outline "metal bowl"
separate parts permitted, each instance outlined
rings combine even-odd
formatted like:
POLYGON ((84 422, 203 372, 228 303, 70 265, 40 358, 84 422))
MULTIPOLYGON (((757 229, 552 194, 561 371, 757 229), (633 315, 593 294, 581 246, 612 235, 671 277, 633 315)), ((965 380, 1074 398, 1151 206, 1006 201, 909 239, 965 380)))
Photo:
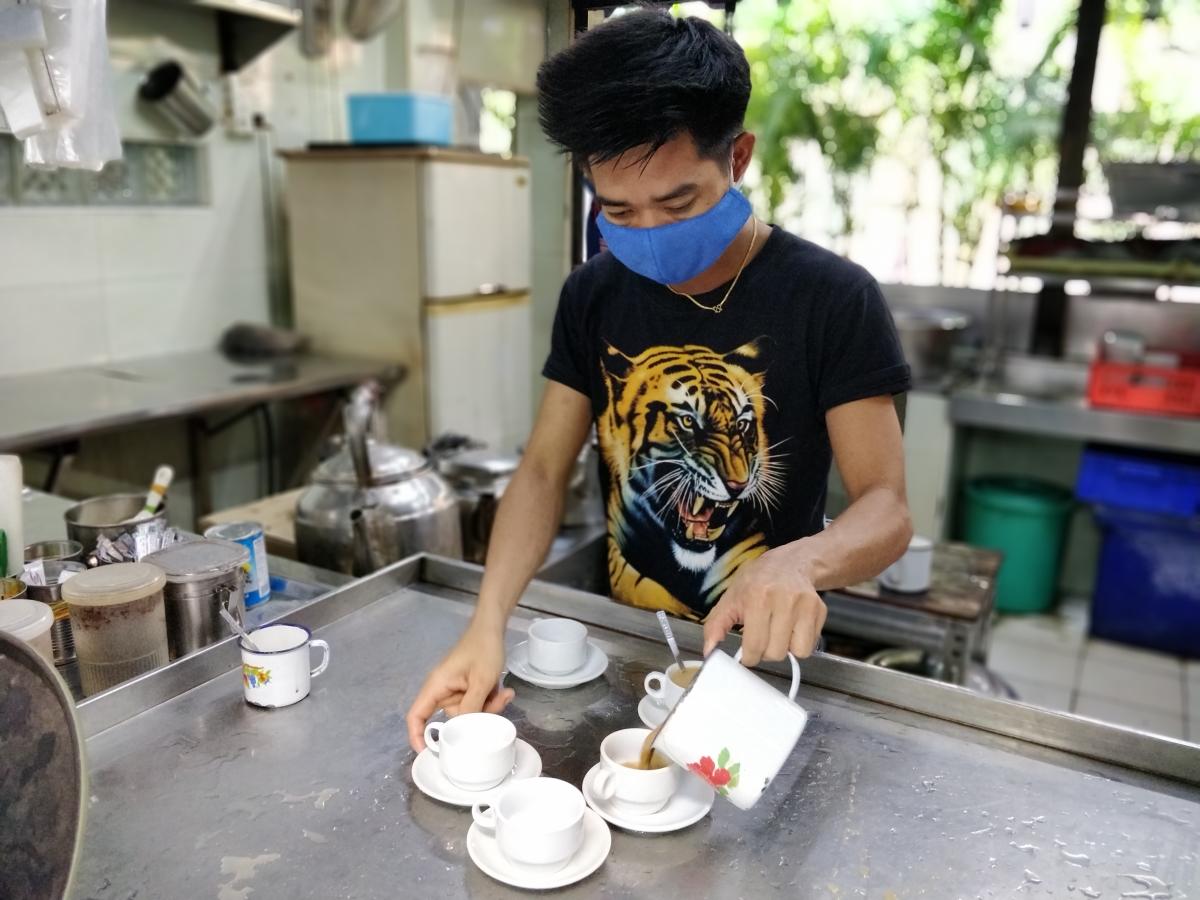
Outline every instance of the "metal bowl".
POLYGON ((145 494, 112 494, 86 500, 67 510, 64 515, 68 537, 82 545, 82 554, 86 559, 96 548, 100 536, 113 540, 125 534, 135 534, 141 532, 155 532, 165 527, 167 519, 165 506, 152 516, 135 522, 129 521, 145 507, 145 494))
POLYGON ((26 563, 39 559, 47 561, 80 561, 83 554, 83 546, 80 542, 72 540, 52 540, 38 542, 27 545, 24 549, 24 558, 26 563))
POLYGON ((0 600, 6 600, 24 598, 27 596, 27 586, 24 581, 15 577, 7 577, 5 578, 0 578, 0 600))

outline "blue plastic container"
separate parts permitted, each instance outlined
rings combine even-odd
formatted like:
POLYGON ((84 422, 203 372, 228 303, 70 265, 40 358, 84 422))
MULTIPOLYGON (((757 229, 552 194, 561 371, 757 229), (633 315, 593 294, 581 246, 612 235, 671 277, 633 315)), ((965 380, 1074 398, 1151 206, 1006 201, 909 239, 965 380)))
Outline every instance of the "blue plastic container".
POLYGON ((410 144, 448 146, 452 144, 453 124, 453 107, 449 98, 433 95, 404 92, 352 94, 347 98, 350 141, 356 144, 410 144))
POLYGON ((1095 636, 1141 646, 1185 657, 1200 658, 1200 517, 1185 519, 1132 510, 1100 506, 1094 510, 1104 536, 1093 600, 1091 633, 1095 636))
POLYGON ((1127 451, 1118 451, 1090 447, 1084 450, 1076 485, 1076 495, 1081 501, 1185 518, 1200 516, 1200 464, 1127 451))

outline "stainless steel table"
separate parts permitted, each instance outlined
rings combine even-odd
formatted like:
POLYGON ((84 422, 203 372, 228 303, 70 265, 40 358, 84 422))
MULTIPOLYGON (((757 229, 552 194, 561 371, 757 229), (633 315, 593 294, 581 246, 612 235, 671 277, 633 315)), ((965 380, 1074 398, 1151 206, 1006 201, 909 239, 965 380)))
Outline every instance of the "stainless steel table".
MULTIPOLYGON (((1200 889, 1200 747, 977 695, 961 689, 835 658, 809 660, 799 698, 813 718, 794 756, 757 808, 745 813, 719 800, 709 817, 684 832, 653 838, 615 832, 610 858, 594 876, 561 894, 576 897, 986 897, 1013 896, 1182 898, 1200 889)), ((83 855, 74 898, 138 897, 295 898, 496 898, 522 895, 483 876, 465 853, 469 813, 432 802, 413 787, 402 712, 426 672, 458 635, 471 611, 481 571, 467 564, 420 557, 384 570, 301 608, 290 618, 315 628, 332 646, 332 662, 308 699, 286 710, 262 711, 243 704, 233 639, 81 704, 92 785, 83 855)), ((579 783, 606 732, 638 722, 634 708, 644 673, 669 661, 652 616, 582 592, 535 582, 511 624, 509 642, 519 641, 532 615, 568 613, 586 622, 612 662, 603 679, 558 693, 515 682, 518 697, 508 711, 520 735, 540 750, 547 774, 579 783)), ((693 653, 702 638, 699 627, 681 622, 677 636, 693 653)))
POLYGON ((1008 390, 985 382, 953 389, 951 394, 950 416, 955 425, 1042 435, 1069 440, 1095 441, 1119 445, 1200 455, 1200 418, 1158 415, 1091 408, 1082 396, 1067 392, 1059 396, 1039 397, 1008 390))
POLYGON ((216 351, 204 351, 1 378, 0 391, 6 399, 5 414, 0 421, 0 452, 14 452, 49 447, 60 447, 45 488, 53 493, 60 460, 70 452, 61 448, 83 437, 157 419, 184 417, 188 419, 194 498, 197 518, 210 510, 205 440, 245 414, 213 426, 204 416, 224 409, 253 410, 267 403, 338 391, 375 377, 390 386, 404 377, 404 367, 381 361, 339 359, 308 355, 263 363, 237 364, 216 351))

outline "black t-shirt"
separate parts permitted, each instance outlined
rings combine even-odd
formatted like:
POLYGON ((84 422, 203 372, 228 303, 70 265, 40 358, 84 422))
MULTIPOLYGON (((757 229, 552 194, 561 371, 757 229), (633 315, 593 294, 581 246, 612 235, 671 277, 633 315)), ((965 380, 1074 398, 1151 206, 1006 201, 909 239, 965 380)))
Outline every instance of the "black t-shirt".
MULTIPOLYGON (((739 567, 769 549, 815 533, 822 528, 831 449, 824 413, 843 403, 908 390, 910 378, 889 312, 874 279, 863 268, 775 227, 758 255, 749 263, 720 315, 697 308, 687 299, 627 269, 606 251, 571 274, 562 290, 544 375, 591 398, 601 449, 601 476, 607 502, 609 576, 614 598, 637 606, 702 619, 722 594, 739 567)), ((720 301, 728 284, 696 299, 710 307, 720 301)))

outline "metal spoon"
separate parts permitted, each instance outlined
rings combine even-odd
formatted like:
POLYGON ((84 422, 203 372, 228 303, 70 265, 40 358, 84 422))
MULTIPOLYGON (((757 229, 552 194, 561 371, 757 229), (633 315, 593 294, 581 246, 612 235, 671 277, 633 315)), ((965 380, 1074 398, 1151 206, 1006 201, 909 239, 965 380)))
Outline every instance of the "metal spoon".
POLYGON ((249 649, 255 652, 263 652, 254 643, 247 632, 241 624, 224 606, 219 606, 219 612, 230 628, 240 635, 249 649))
POLYGON ((680 655, 678 646, 672 630, 666 613, 660 610, 656 614, 669 648, 674 658, 675 664, 681 671, 684 667, 680 655))

